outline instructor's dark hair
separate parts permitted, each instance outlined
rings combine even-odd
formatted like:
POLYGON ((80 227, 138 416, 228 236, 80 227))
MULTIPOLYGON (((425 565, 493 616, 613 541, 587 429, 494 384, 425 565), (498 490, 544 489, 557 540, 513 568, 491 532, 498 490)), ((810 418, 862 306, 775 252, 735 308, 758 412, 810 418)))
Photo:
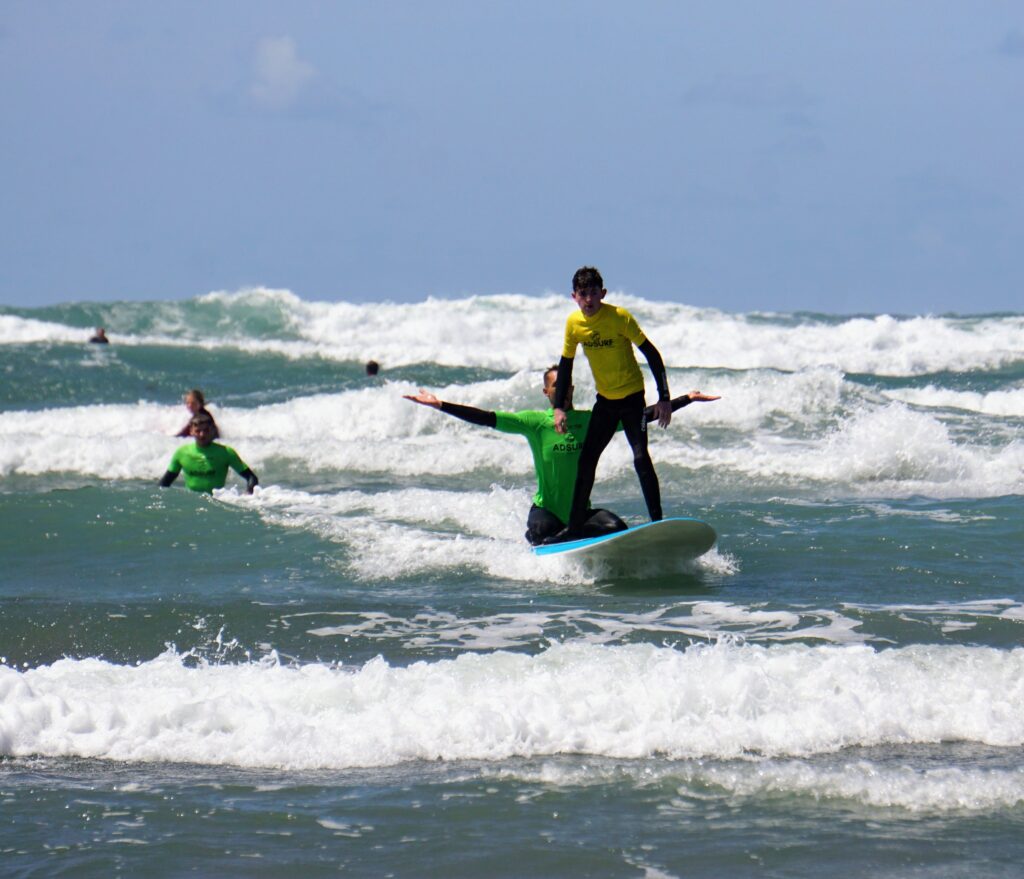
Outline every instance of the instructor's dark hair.
POLYGON ((597 268, 585 266, 578 269, 573 276, 573 292, 592 287, 604 288, 603 278, 597 268))

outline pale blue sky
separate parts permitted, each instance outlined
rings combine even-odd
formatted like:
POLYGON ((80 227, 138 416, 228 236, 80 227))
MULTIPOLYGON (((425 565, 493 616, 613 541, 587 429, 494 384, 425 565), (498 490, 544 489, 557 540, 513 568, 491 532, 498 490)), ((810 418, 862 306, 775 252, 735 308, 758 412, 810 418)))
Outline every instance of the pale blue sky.
POLYGON ((1024 4, 1017 2, 762 0, 610 3, 569 0, 354 2, 1 0, 0 5, 0 304, 23 305, 79 300, 182 298, 252 285, 288 288, 308 300, 407 301, 472 294, 566 292, 574 269, 586 262, 600 267, 611 290, 732 310, 928 313, 1021 310, 1024 285, 1024 4))

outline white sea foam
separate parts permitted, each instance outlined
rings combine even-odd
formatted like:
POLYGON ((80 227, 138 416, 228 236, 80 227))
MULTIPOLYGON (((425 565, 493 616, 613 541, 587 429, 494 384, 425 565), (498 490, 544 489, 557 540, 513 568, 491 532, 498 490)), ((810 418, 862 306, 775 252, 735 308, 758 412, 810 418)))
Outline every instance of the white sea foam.
POLYGON ((283 668, 271 660, 252 664, 190 667, 173 651, 136 666, 120 666, 98 659, 66 660, 24 671, 0 666, 0 754, 15 756, 80 756, 132 761, 178 761, 258 767, 335 768, 390 765, 411 760, 497 760, 571 753, 623 758, 732 759, 749 755, 796 757, 837 752, 847 747, 961 741, 1008 748, 1024 746, 1024 649, 917 646, 879 651, 866 647, 746 646, 721 643, 680 649, 648 645, 606 646, 577 643, 555 645, 537 655, 496 651, 394 668, 379 657, 358 668, 340 670, 316 664, 283 668))
POLYGON ((397 644, 428 650, 445 649, 484 650, 522 648, 569 639, 592 645, 617 645, 636 639, 654 639, 664 644, 684 644, 728 638, 747 643, 768 643, 798 640, 843 644, 867 642, 869 635, 858 631, 859 620, 826 609, 797 612, 747 607, 719 601, 697 601, 656 608, 640 613, 612 613, 582 608, 554 611, 512 612, 467 619, 448 612, 423 610, 410 618, 375 612, 306 612, 284 616, 289 625, 304 629, 312 636, 349 642, 366 641, 378 646, 397 644))
MULTIPOLYGON (((270 486, 250 498, 233 489, 216 495, 225 502, 256 509, 270 524, 309 531, 346 547, 345 560, 352 574, 358 578, 391 579, 451 572, 454 557, 461 569, 475 569, 503 579, 570 584, 591 584, 604 573, 601 568, 585 568, 568 560, 535 557, 523 539, 530 494, 526 489, 506 489, 492 485, 487 491, 449 491, 434 489, 397 489, 385 492, 343 491, 318 495, 270 486)), ((662 573, 705 571, 721 575, 738 570, 735 560, 714 550, 705 556, 684 564, 663 563, 654 570, 637 566, 633 577, 662 573)))
POLYGON ((998 496, 1024 491, 1024 442, 1014 439, 1002 445, 972 444, 955 440, 946 426, 933 416, 892 403, 882 408, 861 408, 817 436, 796 438, 761 432, 736 443, 685 447, 674 444, 658 447, 659 469, 666 461, 696 469, 710 469, 719 475, 739 473, 751 484, 842 486, 844 494, 862 497, 907 497, 917 495, 939 498, 998 496))
POLYGON ((83 343, 88 337, 87 332, 80 328, 67 326, 62 324, 11 315, 0 315, 0 344, 26 344, 44 342, 62 342, 83 343))
POLYGON ((1024 768, 920 767, 910 756, 904 760, 843 759, 839 756, 831 759, 797 760, 752 757, 723 763, 701 760, 662 764, 591 761, 584 765, 553 760, 536 767, 483 770, 483 776, 549 787, 588 787, 625 782, 638 786, 677 784, 676 796, 658 806, 660 812, 681 815, 696 813, 703 822, 709 807, 719 799, 754 798, 762 801, 773 794, 806 796, 816 802, 833 801, 838 806, 862 805, 872 809, 895 808, 917 813, 980 812, 1008 809, 1024 804, 1024 768))
MULTIPOLYGON (((547 364, 559 353, 565 319, 574 307, 568 295, 507 295, 425 300, 414 304, 306 302, 288 291, 258 288, 233 292, 218 292, 184 303, 157 303, 146 309, 144 322, 138 315, 144 304, 117 304, 108 327, 117 344, 182 344, 361 362, 368 352, 390 366, 427 362, 515 370, 547 364), (270 315, 277 334, 245 332, 246 317, 270 315), (121 333, 116 325, 118 313, 126 327, 121 333)), ((831 366, 848 372, 899 375, 998 368, 1024 360, 1024 318, 1020 316, 895 318, 887 315, 828 320, 752 314, 733 314, 674 303, 652 301, 624 293, 609 293, 607 301, 629 307, 671 367, 773 368, 787 370, 831 366)), ((83 329, 7 315, 0 317, 0 344, 40 341, 82 342, 83 329)))
POLYGON ((992 416, 1024 417, 1024 388, 994 391, 984 393, 954 390, 930 385, 924 388, 891 389, 884 392, 886 397, 924 408, 933 408, 956 409, 992 416))
POLYGON ((965 513, 942 508, 924 509, 898 508, 885 503, 877 502, 863 504, 864 513, 855 513, 848 518, 858 518, 864 515, 869 515, 873 518, 883 519, 887 518, 904 519, 922 519, 939 523, 962 524, 983 521, 991 521, 995 518, 990 514, 978 513, 965 513))
MULTIPOLYGON (((831 368, 785 374, 772 371, 719 375, 717 385, 724 399, 681 409, 667 430, 652 429, 651 442, 665 496, 691 497, 732 482, 771 491, 809 486, 861 497, 904 497, 916 494, 935 497, 997 496, 1024 492, 1024 442, 1011 433, 998 442, 980 425, 974 441, 931 411, 910 408, 906 403, 874 400, 831 368)), ((524 439, 474 426, 402 399, 417 388, 406 381, 303 397, 252 408, 221 407, 215 411, 226 443, 235 447, 267 484, 286 484, 294 474, 345 473, 408 483, 425 477, 456 477, 476 490, 503 489, 532 491, 534 468, 524 439)), ((102 479, 156 479, 169 461, 183 417, 181 407, 141 402, 0 412, 0 477, 16 474, 76 473, 102 479)), ((434 389, 440 397, 488 409, 517 410, 544 406, 536 374, 524 370, 508 378, 434 389)), ((626 442, 613 441, 602 458, 598 475, 603 496, 615 500, 624 490, 635 496, 632 459, 626 442)), ((676 387, 703 384, 700 371, 682 371, 676 387)), ((582 376, 577 399, 590 399, 589 375, 582 376)))
POLYGON ((1024 621, 1024 606, 1011 599, 991 599, 965 602, 941 602, 930 604, 907 604, 861 605, 851 603, 843 606, 849 611, 858 614, 865 611, 870 611, 897 616, 902 619, 928 623, 938 626, 944 633, 973 628, 982 620, 1024 621))
POLYGON ((824 767, 801 761, 767 761, 745 766, 734 765, 706 767, 694 773, 693 781, 722 787, 735 795, 755 797, 773 793, 795 793, 821 800, 847 800, 871 807, 899 808, 914 812, 987 811, 1011 808, 1024 803, 1024 768, 990 770, 953 767, 926 769, 907 766, 880 765, 867 760, 859 760, 832 767, 824 767))

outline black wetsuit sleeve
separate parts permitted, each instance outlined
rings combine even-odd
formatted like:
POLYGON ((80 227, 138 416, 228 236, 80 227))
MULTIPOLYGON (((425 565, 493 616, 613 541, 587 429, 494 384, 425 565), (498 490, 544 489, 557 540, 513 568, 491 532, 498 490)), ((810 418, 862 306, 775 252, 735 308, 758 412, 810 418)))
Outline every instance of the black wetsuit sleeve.
POLYGON ((186 437, 190 436, 190 432, 191 422, 189 422, 174 436, 179 437, 186 437))
POLYGON ((259 481, 257 476, 251 469, 247 468, 239 474, 246 479, 247 487, 247 492, 251 494, 255 486, 259 484, 259 481))
POLYGON ((496 415, 493 411, 488 411, 468 406, 441 401, 441 411, 471 423, 482 426, 495 427, 497 422, 496 415))
POLYGON ((557 370, 555 393, 553 407, 564 411, 569 388, 572 382, 572 376, 574 359, 563 355, 560 359, 557 370))
POLYGON ((174 482, 178 475, 179 474, 170 471, 166 471, 159 481, 159 486, 163 488, 169 487, 174 482))
POLYGON ((655 380, 660 401, 670 401, 670 393, 664 365, 660 354, 653 344, 649 339, 645 339, 644 343, 638 346, 646 358, 655 380))
MULTIPOLYGON (((671 399, 671 403, 672 411, 674 412, 690 404, 692 401, 688 394, 671 399)), ((645 418, 649 421, 654 417, 654 406, 650 406, 645 408, 645 418)))

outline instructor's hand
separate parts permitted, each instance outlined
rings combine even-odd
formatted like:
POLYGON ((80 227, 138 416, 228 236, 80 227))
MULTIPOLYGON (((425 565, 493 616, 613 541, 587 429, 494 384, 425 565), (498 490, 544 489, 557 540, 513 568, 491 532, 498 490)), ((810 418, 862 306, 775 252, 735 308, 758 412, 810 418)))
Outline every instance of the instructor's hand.
POLYGON ((408 400, 437 409, 441 408, 441 401, 433 394, 421 388, 418 395, 403 395, 404 399, 408 400))
POLYGON ((670 401, 664 400, 660 400, 653 406, 653 415, 656 419, 660 427, 667 428, 671 422, 672 412, 672 405, 670 401))
POLYGON ((554 411, 553 419, 555 431, 560 434, 563 434, 567 432, 567 420, 565 411, 557 408, 554 411))

